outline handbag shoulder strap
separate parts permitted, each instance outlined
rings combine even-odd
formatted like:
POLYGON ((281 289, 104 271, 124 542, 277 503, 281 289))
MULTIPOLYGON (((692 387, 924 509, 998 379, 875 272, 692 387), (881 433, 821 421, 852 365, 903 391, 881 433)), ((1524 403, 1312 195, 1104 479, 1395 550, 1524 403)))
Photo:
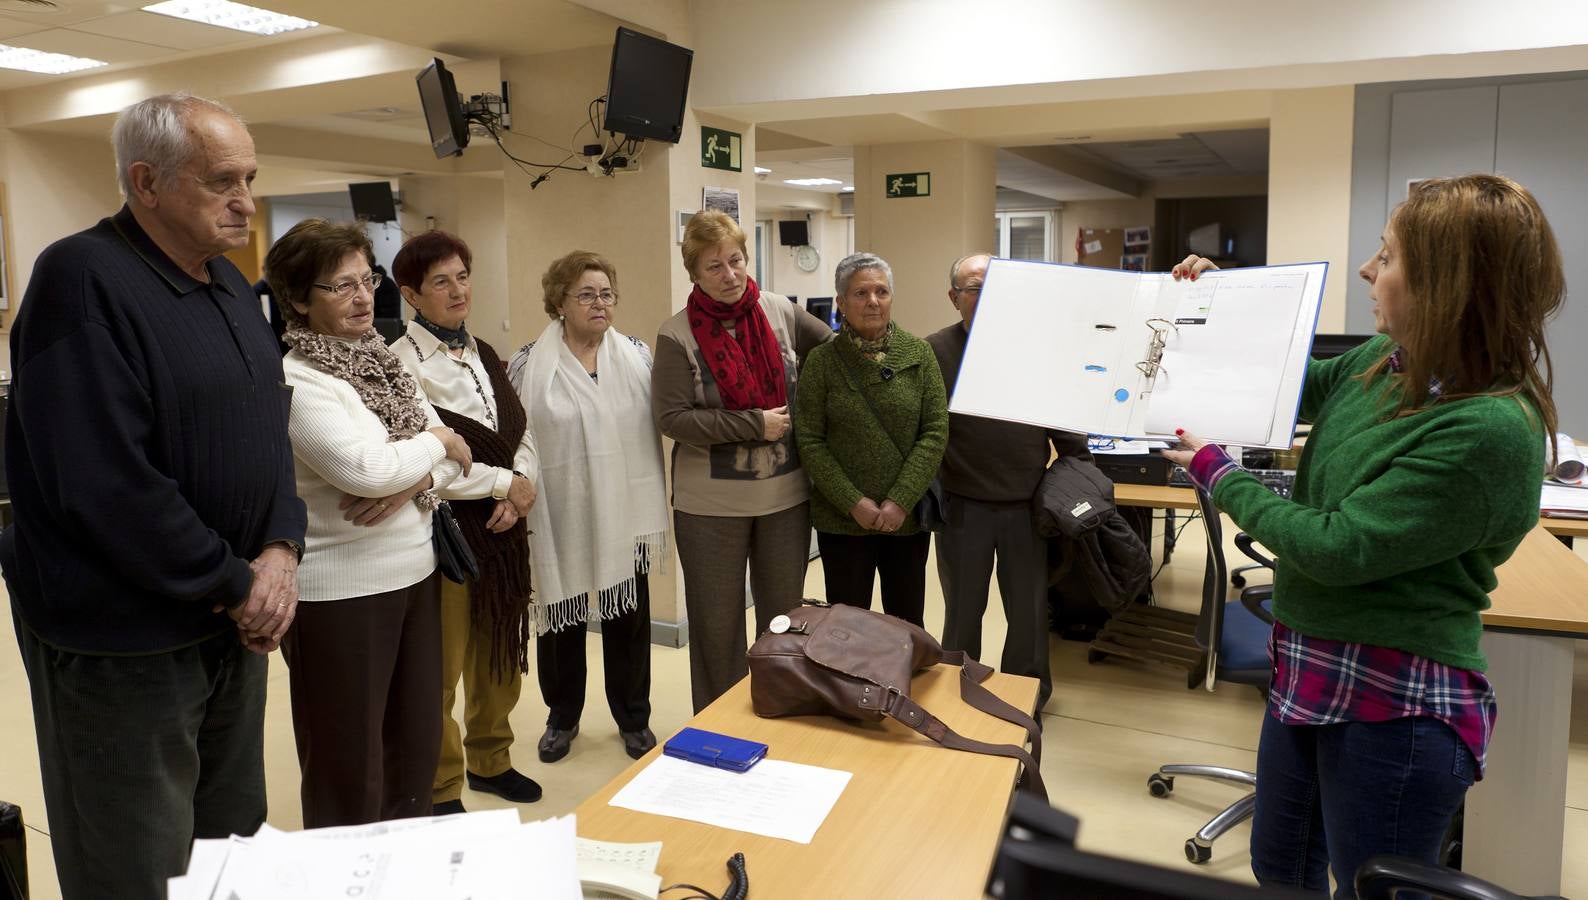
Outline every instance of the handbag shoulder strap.
MULTIPOLYGON (((844 357, 842 348, 834 344, 833 350, 850 379, 854 382, 856 389, 879 427, 904 459, 908 459, 908 450, 900 445, 882 421, 880 414, 866 390, 863 382, 844 357)), ((833 340, 840 340, 842 336, 833 340)))
POLYGON ((974 708, 1025 728, 1031 743, 1031 752, 1012 744, 995 744, 969 739, 957 733, 906 694, 888 690, 880 710, 902 724, 945 747, 1014 759, 1023 764, 1020 785, 1046 799, 1047 793, 1039 770, 1041 749, 1040 730, 1033 719, 986 689, 978 682, 992 671, 960 651, 948 651, 943 654, 943 662, 961 666, 960 689, 961 698, 974 708), (972 666, 985 670, 978 674, 972 666))

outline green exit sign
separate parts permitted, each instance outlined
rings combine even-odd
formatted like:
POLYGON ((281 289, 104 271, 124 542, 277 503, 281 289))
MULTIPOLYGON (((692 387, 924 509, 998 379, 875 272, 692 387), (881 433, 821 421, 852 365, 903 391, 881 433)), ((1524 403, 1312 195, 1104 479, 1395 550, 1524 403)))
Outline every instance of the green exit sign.
POLYGON ((738 172, 742 172, 742 139, 740 134, 716 128, 701 126, 701 163, 702 167, 738 172))
POLYGON ((890 198, 913 197, 925 197, 930 195, 930 173, 925 172, 911 173, 889 174, 885 176, 885 197, 890 198))

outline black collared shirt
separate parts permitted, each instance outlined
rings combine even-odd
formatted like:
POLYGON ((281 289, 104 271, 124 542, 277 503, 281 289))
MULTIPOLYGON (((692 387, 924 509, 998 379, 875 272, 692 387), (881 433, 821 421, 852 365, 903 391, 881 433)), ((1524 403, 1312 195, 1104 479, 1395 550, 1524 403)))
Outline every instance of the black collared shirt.
POLYGON ((39 257, 11 334, 12 382, 6 425, 5 461, 16 521, 0 538, 0 563, 22 620, 44 640, 61 648, 90 653, 147 653, 178 648, 233 628, 230 618, 210 608, 244 600, 253 578, 248 564, 270 540, 303 541, 307 514, 296 493, 287 425, 290 391, 284 384, 278 347, 251 288, 232 263, 220 257, 207 263, 209 283, 196 280, 165 256, 124 206, 116 215, 48 247, 39 257))

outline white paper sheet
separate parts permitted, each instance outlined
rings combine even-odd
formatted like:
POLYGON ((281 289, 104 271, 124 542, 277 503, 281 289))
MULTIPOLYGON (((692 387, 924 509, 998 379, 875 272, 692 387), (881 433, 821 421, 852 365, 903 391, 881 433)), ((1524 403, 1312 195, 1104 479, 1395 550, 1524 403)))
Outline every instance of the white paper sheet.
POLYGON ((735 773, 660 755, 611 798, 610 805, 646 813, 706 823, 720 827, 808 844, 851 779, 853 773, 765 758, 747 772, 735 773))
POLYGON ((1541 513, 1546 516, 1557 518, 1588 518, 1588 488, 1546 483, 1542 485, 1541 502, 1541 513))

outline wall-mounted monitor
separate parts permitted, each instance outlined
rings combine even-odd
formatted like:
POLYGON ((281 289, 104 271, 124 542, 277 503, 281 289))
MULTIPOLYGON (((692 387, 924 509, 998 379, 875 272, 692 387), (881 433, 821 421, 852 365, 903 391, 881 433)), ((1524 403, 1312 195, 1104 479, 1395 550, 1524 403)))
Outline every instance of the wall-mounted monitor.
POLYGON ((692 50, 626 28, 618 27, 611 57, 604 123, 604 130, 634 138, 655 139, 677 144, 680 139, 693 55, 692 50))
POLYGON ((469 133, 462 109, 462 104, 452 76, 439 58, 434 60, 416 75, 422 110, 426 120, 433 151, 438 159, 461 154, 469 142, 469 133))
POLYGON ((395 197, 389 183, 385 181, 364 183, 350 183, 348 187, 353 212, 356 219, 383 223, 397 221, 395 197))
POLYGON ((801 247, 809 245, 809 235, 808 222, 802 218, 795 220, 782 220, 778 221, 779 244, 783 246, 801 247))
POLYGON ((825 322, 836 332, 839 328, 841 323, 839 315, 834 306, 834 297, 828 296, 824 297, 810 297, 805 302, 806 309, 809 313, 825 322))
POLYGON ((1224 244, 1220 223, 1210 223, 1193 229, 1187 235, 1187 247, 1191 252, 1203 257, 1216 258, 1224 256, 1224 244))

